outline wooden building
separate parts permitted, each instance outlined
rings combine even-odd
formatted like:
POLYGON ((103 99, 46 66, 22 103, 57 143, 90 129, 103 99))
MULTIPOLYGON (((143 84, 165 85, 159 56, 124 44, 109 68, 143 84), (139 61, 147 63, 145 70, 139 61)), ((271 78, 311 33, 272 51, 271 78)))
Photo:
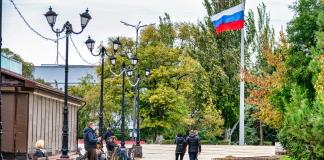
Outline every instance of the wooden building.
MULTIPOLYGON (((26 159, 27 154, 35 152, 35 146, 36 141, 41 139, 45 141, 45 148, 50 155, 59 154, 62 146, 63 107, 64 93, 51 87, 27 79, 18 74, 12 72, 4 69, 2 69, 2 89, 1 87, 3 101, 2 108, 3 133, 2 142, 2 149, 7 159, 26 159)), ((69 151, 75 151, 77 148, 77 114, 79 109, 85 104, 80 98, 69 96, 68 98, 69 146, 69 151)))

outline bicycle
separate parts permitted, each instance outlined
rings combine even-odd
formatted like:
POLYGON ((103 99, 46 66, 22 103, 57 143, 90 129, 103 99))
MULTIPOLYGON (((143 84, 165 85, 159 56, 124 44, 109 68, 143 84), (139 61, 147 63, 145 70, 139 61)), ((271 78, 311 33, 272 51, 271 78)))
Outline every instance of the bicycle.
POLYGON ((125 148, 115 147, 113 151, 108 151, 107 158, 109 160, 135 160, 134 155, 134 150, 133 146, 132 148, 127 148, 129 149, 125 148))

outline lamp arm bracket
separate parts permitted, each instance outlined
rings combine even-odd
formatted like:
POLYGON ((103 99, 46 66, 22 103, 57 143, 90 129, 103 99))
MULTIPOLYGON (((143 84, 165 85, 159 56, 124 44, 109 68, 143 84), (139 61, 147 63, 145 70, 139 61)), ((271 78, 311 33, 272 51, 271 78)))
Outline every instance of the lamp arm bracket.
POLYGON ((120 22, 127 26, 133 27, 136 28, 136 26, 134 25, 132 25, 128 23, 121 21, 120 22))
POLYGON ((61 30, 56 29, 58 30, 54 30, 54 26, 51 26, 52 31, 57 34, 59 34, 65 31, 65 25, 64 25, 61 30))
POLYGON ((97 54, 92 53, 94 52, 89 52, 94 56, 99 56, 100 54, 100 52, 97 54))
POLYGON ((151 26, 156 24, 154 23, 150 23, 152 24, 147 24, 139 26, 138 29, 148 26, 151 26))
POLYGON ((71 29, 72 33, 77 34, 81 34, 83 31, 85 27, 82 27, 81 31, 77 32, 76 32, 72 30, 71 29))

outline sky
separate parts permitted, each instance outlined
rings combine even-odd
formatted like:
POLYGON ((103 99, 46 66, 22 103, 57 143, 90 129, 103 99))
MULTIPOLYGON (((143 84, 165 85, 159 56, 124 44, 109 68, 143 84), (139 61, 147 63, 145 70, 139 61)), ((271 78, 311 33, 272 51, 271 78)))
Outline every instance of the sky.
MULTIPOLYGON (((108 37, 125 36, 135 38, 135 30, 120 23, 121 20, 133 24, 137 24, 139 20, 144 24, 159 22, 159 16, 163 16, 165 12, 169 13, 173 22, 189 22, 196 23, 207 15, 201 0, 103 0, 13 0, 31 27, 46 37, 53 38, 57 37, 51 30, 44 15, 48 10, 50 5, 58 15, 55 28, 62 28, 64 22, 69 21, 71 22, 75 31, 80 31, 80 18, 79 14, 84 12, 86 8, 89 8, 89 12, 92 18, 88 25, 82 33, 78 35, 71 35, 82 56, 89 62, 93 64, 99 62, 99 57, 92 56, 84 43, 89 35, 97 42, 96 47, 101 41, 106 44, 108 37)), ((57 51, 56 44, 50 41, 43 39, 29 29, 23 21, 9 0, 3 0, 3 9, 2 13, 3 17, 2 28, 2 47, 7 48, 20 55, 23 59, 36 65, 47 64, 55 64, 57 51)), ((286 28, 287 24, 292 18, 294 13, 288 8, 295 0, 246 0, 246 11, 250 9, 255 11, 257 6, 262 2, 266 3, 271 19, 271 23, 277 32, 286 28)), ((83 61, 75 50, 70 41, 69 50, 69 64, 79 65, 88 63, 83 61)), ((59 41, 59 52, 65 57, 65 39, 59 41)), ((63 59, 59 57, 59 64, 65 64, 63 59)))

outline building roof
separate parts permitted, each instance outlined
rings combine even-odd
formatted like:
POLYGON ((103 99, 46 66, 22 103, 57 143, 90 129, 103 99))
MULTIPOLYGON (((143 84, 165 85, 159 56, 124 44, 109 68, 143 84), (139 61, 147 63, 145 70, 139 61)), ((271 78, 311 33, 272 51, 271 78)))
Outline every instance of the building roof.
MULTIPOLYGON (((26 78, 21 75, 17 74, 13 72, 2 68, 1 71, 2 77, 2 87, 22 87, 26 90, 30 91, 34 91, 36 89, 54 94, 58 96, 62 97, 64 96, 64 92, 61 91, 50 86, 45 85, 40 83, 26 78)), ((80 98, 75 96, 69 95, 68 98, 75 101, 80 102, 85 102, 80 98)))

